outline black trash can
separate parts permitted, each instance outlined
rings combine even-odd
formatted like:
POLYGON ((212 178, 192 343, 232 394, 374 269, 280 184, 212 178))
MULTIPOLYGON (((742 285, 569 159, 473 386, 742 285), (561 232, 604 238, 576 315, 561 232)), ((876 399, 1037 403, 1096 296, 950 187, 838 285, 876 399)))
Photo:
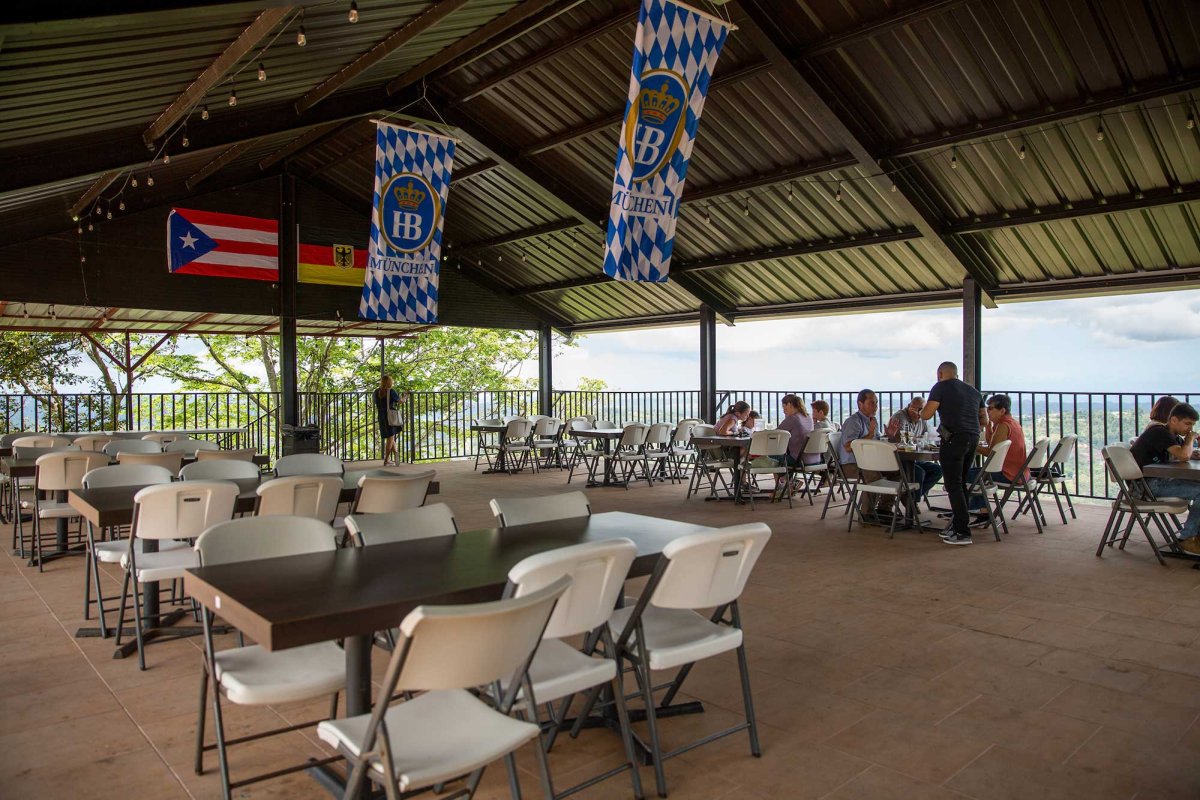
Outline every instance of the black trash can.
POLYGON ((284 456, 303 453, 320 453, 320 433, 318 427, 314 425, 297 425, 283 424, 282 429, 282 452, 284 456))

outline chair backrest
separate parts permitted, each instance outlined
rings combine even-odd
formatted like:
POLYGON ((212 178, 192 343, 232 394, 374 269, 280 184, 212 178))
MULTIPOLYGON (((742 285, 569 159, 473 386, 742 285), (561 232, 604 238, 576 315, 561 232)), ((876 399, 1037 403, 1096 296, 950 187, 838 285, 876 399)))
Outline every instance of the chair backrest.
POLYGON ((697 423, 692 426, 691 431, 691 437, 707 437, 715 435, 715 426, 704 423, 697 423))
POLYGON ((113 465, 111 466, 101 466, 88 472, 83 479, 83 487, 91 489, 119 486, 145 486, 172 483, 173 477, 169 470, 158 466, 148 465, 113 465))
POLYGON ((81 450, 85 451, 102 452, 105 446, 110 442, 115 441, 114 437, 108 435, 98 434, 89 434, 78 437, 73 440, 73 444, 77 445, 81 450))
POLYGON ((828 450, 830 434, 829 429, 814 429, 809 435, 807 439, 802 453, 806 455, 824 454, 828 450))
POLYGON ((1065 465, 1073 455, 1077 445, 1078 437, 1073 434, 1066 434, 1059 442, 1049 457, 1049 465, 1065 465))
POLYGON ((172 453, 161 452, 157 453, 145 453, 124 451, 119 453, 116 457, 118 464, 145 465, 156 465, 167 469, 175 475, 179 473, 182 464, 183 454, 178 452, 172 453))
POLYGON ((621 427, 611 420, 603 419, 597 419, 593 426, 594 429, 603 430, 612 430, 617 429, 621 427))
POLYGON ((405 510, 376 514, 351 515, 346 517, 346 526, 357 545, 366 546, 458 534, 458 528, 451 509, 444 502, 405 510))
POLYGON ((590 516, 591 510, 586 494, 580 491, 575 491, 545 496, 535 497, 491 499, 490 506, 501 527, 506 527, 567 518, 590 516))
POLYGON ((539 414, 531 414, 524 417, 529 420, 534 425, 541 420, 547 417, 547 415, 539 414))
POLYGON ((672 426, 668 423, 656 423, 649 426, 646 433, 645 442, 648 445, 666 445, 670 443, 672 438, 672 426))
POLYGON ((221 460, 197 461, 182 467, 179 473, 180 480, 232 480, 257 478, 261 474, 257 466, 249 462, 225 459, 221 460))
POLYGON ((856 439, 851 442, 851 448, 859 469, 877 472, 892 472, 900 469, 894 445, 883 441, 868 439, 856 439))
POLYGON ((1114 443, 1103 448, 1102 454, 1114 477, 1123 482, 1137 481, 1143 479, 1143 473, 1132 453, 1129 445, 1122 443, 1114 443))
POLYGON ((525 558, 509 570, 508 579, 515 587, 515 596, 520 597, 545 587, 565 576, 572 578, 572 584, 559 599, 544 633, 544 638, 557 639, 586 633, 604 624, 611 614, 637 552, 636 543, 626 538, 585 543, 554 549, 525 558))
POLYGON ((168 433, 164 432, 151 432, 143 435, 141 439, 147 441, 152 441, 164 446, 171 443, 182 440, 186 441, 190 438, 188 434, 175 432, 168 433))
POLYGON ((275 472, 278 477, 309 475, 344 475, 344 466, 340 460, 330 455, 315 453, 301 453, 281 457, 275 464, 275 472))
POLYGON ((164 452, 180 452, 189 455, 193 455, 200 450, 218 450, 219 446, 214 442, 203 440, 199 440, 183 437, 165 444, 164 448, 164 452))
POLYGON ((586 417, 581 416, 569 418, 565 423, 564 430, 564 435, 568 435, 575 430, 590 430, 592 426, 590 420, 586 417))
POLYGON ((486 418, 479 420, 479 425, 494 426, 498 426, 506 424, 506 420, 498 417, 486 418))
POLYGON ((697 418, 684 418, 679 420, 676 427, 683 427, 704 424, 704 420, 697 418))
POLYGON ((49 453, 79 451, 79 447, 75 445, 70 445, 58 447, 39 447, 23 446, 13 445, 13 451, 14 457, 18 459, 36 459, 49 453))
POLYGON ((34 434, 16 438, 12 443, 12 447, 56 448, 60 448, 68 446, 72 444, 71 440, 65 437, 43 434, 34 434))
POLYGON ((216 449, 218 450, 199 449, 196 453, 196 457, 197 461, 213 460, 236 460, 252 462, 254 457, 257 453, 256 448, 245 448, 247 449, 225 450, 216 449))
POLYGON ((408 614, 400 624, 400 637, 394 658, 403 658, 396 685, 383 688, 389 694, 397 690, 438 690, 481 686, 500 680, 509 681, 527 664, 542 635, 557 600, 570 585, 570 579, 565 577, 538 591, 519 597, 484 603, 446 606, 420 606, 408 614))
POLYGON ((623 448, 640 446, 646 443, 649 426, 638 423, 630 423, 624 427, 619 441, 618 446, 623 448))
POLYGON ((773 430, 754 431, 751 437, 750 452, 755 455, 778 456, 786 453, 790 442, 790 435, 789 431, 773 430))
POLYGON ((1046 465, 1050 449, 1051 440, 1048 438, 1043 438, 1036 441, 1035 445, 1028 458, 1026 466, 1031 469, 1040 469, 1046 465))
POLYGON ((828 451, 831 457, 835 462, 840 463, 842 459, 842 434, 840 430, 825 429, 828 433, 829 450, 828 451))
POLYGON ((504 434, 505 439, 524 439, 530 436, 533 425, 528 419, 516 418, 507 422, 504 434))
POLYGON ((983 466, 983 470, 987 472, 998 472, 1002 471, 1003 464, 1012 443, 1011 440, 1006 440, 996 445, 991 454, 986 460, 983 466))
POLYGON ((754 566, 771 535, 770 527, 761 523, 751 523, 683 536, 669 542, 661 555, 668 562, 648 602, 662 608, 696 609, 718 606, 734 601, 739 597, 754 566))
POLYGON ((550 438, 557 435, 562 424, 560 419, 552 417, 542 417, 536 421, 533 432, 536 437, 543 438, 550 438))
POLYGON ((202 565, 207 566, 218 564, 266 559, 336 550, 335 532, 328 523, 305 517, 278 517, 243 517, 217 523, 200 534, 194 546, 202 565))
POLYGON ((153 440, 131 439, 114 439, 103 446, 103 452, 113 457, 123 452, 151 454, 164 452, 161 444, 153 440))
POLYGON ((178 482, 149 486, 138 491, 134 498, 135 504, 132 532, 135 537, 153 539, 194 538, 213 525, 231 519, 238 494, 238 486, 229 482, 178 482))
POLYGON ((681 420, 676 426, 672 435, 671 444, 677 446, 686 446, 689 442, 693 431, 699 423, 694 422, 690 420, 681 420))
POLYGON ((14 432, 0 435, 0 447, 12 447, 14 441, 23 438, 31 437, 37 435, 36 432, 26 431, 22 431, 20 432, 14 432))
POLYGON ((39 490, 48 491, 65 491, 82 488, 84 476, 90 471, 108 465, 109 459, 104 453, 75 451, 66 451, 45 454, 36 459, 36 485, 39 490))
POLYGON ((358 480, 359 491, 353 512, 357 514, 373 514, 386 513, 420 507, 425 501, 430 483, 437 474, 433 469, 424 472, 404 475, 396 474, 381 477, 363 476, 358 480))
POLYGON ((269 480, 259 485, 256 491, 259 498, 255 514, 259 516, 272 516, 283 515, 308 517, 331 523, 334 519, 343 482, 341 477, 325 475, 293 475, 269 480))

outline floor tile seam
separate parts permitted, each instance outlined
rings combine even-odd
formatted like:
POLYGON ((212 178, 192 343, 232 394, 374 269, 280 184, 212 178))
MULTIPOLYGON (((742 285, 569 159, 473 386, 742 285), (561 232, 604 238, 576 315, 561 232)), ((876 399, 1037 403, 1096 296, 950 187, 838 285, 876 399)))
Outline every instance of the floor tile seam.
MULTIPOLYGON (((951 781, 992 750, 1002 745, 996 742, 990 742, 984 749, 964 764, 957 770, 942 781, 939 785, 953 791, 960 791, 948 785, 951 781)), ((961 791, 959 793, 973 798, 974 796, 961 791)))
POLYGON ((1068 762, 1076 755, 1093 739, 1103 731, 1105 726, 1098 723, 1092 723, 1097 727, 1076 747, 1066 757, 1062 759, 1060 763, 1065 766, 1073 766, 1068 762))
POLYGON ((976 693, 975 696, 938 720, 934 724, 935 728, 939 726, 953 716, 976 702, 981 698, 984 697, 984 693, 976 693))
POLYGON ((1197 725, 1198 720, 1200 720, 1200 711, 1198 711, 1197 715, 1188 726, 1180 735, 1175 741, 1176 745, 1180 744, 1184 738, 1192 728, 1197 725))
POLYGON ((846 780, 834 787, 834 788, 818 797, 817 800, 824 800, 834 795, 837 791, 853 782, 877 765, 865 759, 861 759, 868 765, 846 780))

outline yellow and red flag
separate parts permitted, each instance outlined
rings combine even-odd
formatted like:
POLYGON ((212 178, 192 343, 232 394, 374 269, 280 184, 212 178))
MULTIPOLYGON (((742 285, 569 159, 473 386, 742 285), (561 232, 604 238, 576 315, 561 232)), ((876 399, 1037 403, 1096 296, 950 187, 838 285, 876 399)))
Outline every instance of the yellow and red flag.
POLYGON ((298 278, 300 282, 362 287, 367 260, 367 250, 363 248, 355 248, 349 245, 322 245, 300 244, 299 249, 298 278))

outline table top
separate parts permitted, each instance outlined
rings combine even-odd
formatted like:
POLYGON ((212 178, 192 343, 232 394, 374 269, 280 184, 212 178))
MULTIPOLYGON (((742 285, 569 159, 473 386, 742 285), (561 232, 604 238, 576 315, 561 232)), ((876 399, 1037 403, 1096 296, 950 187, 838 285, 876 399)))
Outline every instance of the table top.
MULTIPOLYGON (((15 477, 28 477, 35 475, 36 465, 36 459, 23 458, 21 459, 10 457, 0 457, 0 472, 15 477)), ((269 456, 262 454, 255 454, 252 459, 254 464, 261 467, 269 463, 269 456)), ((182 460, 183 465, 195 462, 195 458, 191 456, 184 456, 182 460)), ((109 462, 116 465, 117 461, 113 458, 109 462)))
POLYGON ((896 447, 896 455, 900 460, 909 461, 936 460, 940 454, 939 449, 921 449, 909 450, 896 447))
POLYGON ((1200 481, 1200 460, 1190 460, 1188 461, 1175 461, 1165 464, 1150 464, 1142 467, 1142 472, 1146 478, 1175 478, 1200 481))
POLYGON ((746 436, 712 435, 708 436, 693 436, 691 441, 695 445, 701 447, 713 447, 717 446, 736 447, 744 449, 749 448, 752 437, 746 436))
POLYGON ((507 528, 470 531, 456 535, 259 561, 219 565, 189 570, 185 577, 185 591, 270 651, 343 637, 369 634, 398 624, 409 611, 424 603, 459 604, 500 599, 511 567, 530 555, 584 542, 628 536, 639 548, 629 577, 649 575, 666 544, 680 536, 713 529, 695 524, 619 512, 608 513, 507 528))
POLYGON ((573 429, 570 435, 585 438, 620 438, 623 434, 625 430, 618 428, 612 429, 573 429))
MULTIPOLYGON (((145 486, 123 486, 73 490, 68 495, 68 502, 86 519, 96 526, 105 527, 130 524, 133 515, 134 497, 145 486)), ((257 497, 256 490, 264 480, 270 480, 273 476, 231 480, 239 486, 239 493, 235 506, 235 513, 247 513, 254 510, 257 497)), ((377 469, 347 471, 343 476, 343 486, 339 496, 339 503, 353 502, 357 490, 359 479, 364 476, 383 477, 395 475, 395 470, 377 469)), ((432 481, 427 494, 433 495, 441 493, 438 481, 432 481)))
POLYGON ((484 424, 473 424, 469 427, 471 431, 482 432, 494 432, 499 433, 504 432, 507 428, 507 424, 496 425, 484 424))

